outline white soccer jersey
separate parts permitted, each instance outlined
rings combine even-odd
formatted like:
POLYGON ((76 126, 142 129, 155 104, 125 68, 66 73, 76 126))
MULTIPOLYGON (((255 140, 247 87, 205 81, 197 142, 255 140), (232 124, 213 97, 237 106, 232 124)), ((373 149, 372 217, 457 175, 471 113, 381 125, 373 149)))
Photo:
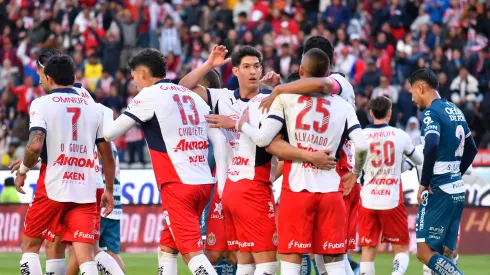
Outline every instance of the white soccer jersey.
POLYGON ((91 203, 96 201, 95 190, 96 173, 95 169, 96 163, 94 154, 96 142, 103 141, 103 112, 96 104, 78 95, 74 89, 69 88, 53 89, 50 94, 39 98, 33 101, 30 108, 30 131, 39 130, 46 132, 45 144, 41 155, 42 163, 37 187, 41 192, 45 192, 50 199, 61 202, 91 203))
POLYGON ((366 208, 380 210, 392 209, 398 206, 402 197, 401 192, 401 170, 404 158, 403 155, 411 156, 414 152, 415 148, 409 136, 404 131, 384 124, 379 125, 369 125, 362 131, 369 145, 369 149, 361 178, 363 185, 361 192, 362 205, 366 208))
MULTIPOLYGON (((241 134, 239 138, 237 145, 235 145, 237 154, 233 157, 232 162, 228 170, 228 176, 230 180, 235 182, 244 179, 259 181, 270 184, 275 180, 275 173, 277 165, 277 158, 266 152, 265 148, 258 147, 247 135, 241 134)), ((262 122, 266 117, 259 108, 260 102, 270 95, 270 91, 265 90, 260 93, 249 101, 248 106, 249 118, 250 122, 249 123, 252 127, 259 128, 262 122)))
POLYGON ((186 88, 172 83, 168 80, 162 80, 149 87, 142 89, 139 93, 130 103, 124 114, 141 124, 149 150, 152 162, 157 184, 172 183, 197 184, 209 184, 214 183, 207 160, 208 153, 207 130, 208 125, 204 116, 210 113, 210 108, 198 95, 186 88))
MULTIPOLYGON (((96 146, 95 149, 95 153, 94 151, 96 163, 95 169, 96 171, 96 188, 99 189, 104 188, 104 184, 98 155, 97 148, 96 146)), ((90 94, 86 89, 82 87, 81 83, 73 83, 73 88, 77 93, 88 101, 94 103, 96 103, 95 102, 90 94)))
MULTIPOLYGON (((350 104, 340 97, 336 95, 313 97, 302 96, 293 94, 281 94, 275 100, 268 115, 268 119, 273 118, 286 123, 289 142, 294 146, 304 150, 315 151, 331 148, 336 149, 338 155, 345 140, 350 132, 360 127, 354 110, 350 104)), ((284 166, 284 175, 283 188, 288 188, 296 193, 305 190, 312 192, 319 192, 323 193, 339 191, 340 177, 334 169, 329 171, 318 169, 311 164, 298 161, 285 161, 284 166)))
POLYGON ((340 73, 332 73, 328 76, 338 81, 340 87, 340 91, 337 94, 345 100, 355 108, 355 93, 352 84, 340 73))

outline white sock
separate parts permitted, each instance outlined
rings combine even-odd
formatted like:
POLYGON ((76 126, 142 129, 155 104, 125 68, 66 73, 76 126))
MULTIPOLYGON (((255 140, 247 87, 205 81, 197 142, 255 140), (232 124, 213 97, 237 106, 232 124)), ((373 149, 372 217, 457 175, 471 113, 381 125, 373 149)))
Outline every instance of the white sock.
POLYGON ((253 275, 255 271, 255 264, 237 264, 237 268, 236 275, 253 275))
POLYGON ((124 273, 115 259, 110 255, 104 251, 100 251, 95 257, 95 260, 97 264, 97 266, 101 274, 105 274, 105 271, 108 271, 110 274, 115 275, 124 275, 124 273))
POLYGON ((397 254, 396 254, 393 262, 392 275, 401 275, 405 274, 409 264, 409 255, 406 253, 399 253, 397 254))
POLYGON ((257 264, 256 267, 254 275, 258 275, 271 274, 273 275, 277 273, 278 269, 278 262, 266 262, 268 263, 257 264))
POLYGON ((98 275, 97 265, 95 261, 90 261, 84 263, 79 266, 80 271, 81 275, 98 275))
POLYGON ((459 252, 453 259, 454 264, 457 266, 459 265, 459 252))
POLYGON ((315 254, 314 257, 317 269, 320 274, 318 275, 327 275, 327 271, 325 267, 324 259, 323 255, 317 254, 315 254))
POLYGON ((423 275, 435 275, 436 273, 431 270, 427 265, 423 265, 423 275))
POLYGON ((217 275, 217 273, 207 258, 204 254, 200 254, 200 255, 194 257, 189 261, 188 266, 191 271, 194 275, 208 274, 209 275, 217 275))
POLYGON ((345 269, 345 261, 343 260, 341 261, 324 264, 328 275, 344 275, 346 274, 345 269))
POLYGON ((346 275, 354 275, 354 273, 352 269, 349 261, 348 256, 347 254, 344 255, 345 271, 346 275))
POLYGON ((298 264, 282 261, 281 262, 281 275, 297 275, 300 273, 301 265, 302 264, 298 264))
POLYGON ((374 262, 360 262, 360 267, 359 274, 366 275, 375 275, 375 266, 374 262))
POLYGON ((66 273, 66 263, 65 259, 54 259, 50 260, 47 260, 46 263, 46 275, 65 275, 66 273))
POLYGON ((42 275, 42 270, 40 261, 39 256, 39 254, 35 253, 23 253, 20 262, 20 270, 21 274, 40 275, 42 275))
POLYGON ((173 254, 161 251, 160 247, 159 249, 158 247, 158 275, 177 275, 178 273, 177 256, 177 254, 173 254))

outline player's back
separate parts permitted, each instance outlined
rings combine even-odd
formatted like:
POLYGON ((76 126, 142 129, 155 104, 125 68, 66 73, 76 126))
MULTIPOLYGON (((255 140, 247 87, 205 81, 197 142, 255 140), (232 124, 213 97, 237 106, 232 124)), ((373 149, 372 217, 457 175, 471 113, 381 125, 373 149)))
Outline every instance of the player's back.
POLYGON ((361 178, 363 185, 361 193, 362 203, 364 207, 371 209, 391 209, 397 207, 402 200, 401 177, 401 170, 404 154, 410 155, 413 147, 410 137, 402 130, 383 124, 369 125, 362 131, 369 145, 369 149, 361 178))
POLYGON ((158 184, 166 183, 207 184, 214 183, 207 160, 208 150, 207 123, 204 116, 210 113, 210 108, 203 99, 183 86, 176 85, 167 80, 163 80, 150 87, 142 89, 129 105, 126 114, 141 123, 148 146, 156 178, 158 184))
MULTIPOLYGON (((279 96, 284 108, 289 142, 293 145, 301 149, 312 151, 324 150, 330 148, 338 156, 344 142, 348 135, 350 125, 358 125, 355 111, 350 104, 340 97, 336 95, 312 97, 303 96, 292 94, 282 94, 279 96)), ((292 191, 296 192, 305 189, 311 192, 334 192, 339 190, 340 178, 336 171, 332 170, 328 171, 318 169, 311 164, 297 161, 285 161, 284 168, 285 180, 282 186, 290 187, 292 191)))
POLYGON ((423 143, 427 134, 434 133, 438 134, 440 137, 439 145, 437 149, 436 162, 433 171, 433 175, 430 183, 433 191, 437 191, 441 189, 448 193, 461 193, 465 191, 460 171, 460 165, 464 150, 464 146, 465 140, 471 133, 466 122, 463 112, 454 104, 442 99, 437 99, 423 112, 423 125, 422 129, 423 143))
POLYGON ((49 199, 64 202, 90 203, 95 201, 95 180, 96 176, 94 151, 97 138, 103 138, 102 126, 103 112, 97 105, 80 96, 72 88, 54 89, 50 94, 37 99, 31 104, 30 123, 30 131, 35 130, 45 129, 46 133, 45 144, 41 156, 42 160, 41 173, 38 183, 38 188, 45 188, 49 199))
MULTIPOLYGON (((246 135, 242 133, 239 137, 238 143, 235 147, 236 155, 233 157, 232 162, 228 170, 228 175, 229 179, 235 182, 242 179, 247 179, 256 181, 260 181, 271 184, 275 179, 275 174, 277 163, 277 158, 266 152, 266 148, 259 147, 246 135)), ((254 97, 248 102, 249 124, 255 128, 260 128, 261 122, 266 118, 267 114, 262 112, 259 107, 261 101, 269 96, 271 91, 269 90, 262 90, 259 94, 254 97)))

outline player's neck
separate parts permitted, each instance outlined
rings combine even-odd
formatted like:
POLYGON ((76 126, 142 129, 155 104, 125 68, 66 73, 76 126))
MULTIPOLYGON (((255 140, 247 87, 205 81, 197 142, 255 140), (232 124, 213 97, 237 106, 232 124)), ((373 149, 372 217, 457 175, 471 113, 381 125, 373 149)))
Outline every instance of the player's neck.
POLYGON ((434 91, 428 93, 427 99, 427 103, 426 106, 430 106, 433 102, 434 100, 441 99, 441 98, 438 92, 434 90, 434 91))
POLYGON ((373 124, 375 125, 379 125, 388 124, 388 123, 387 119, 374 119, 373 124))
POLYGON ((54 84, 51 86, 51 91, 57 89, 61 89, 72 88, 72 85, 65 86, 54 84))
POLYGON ((257 95, 259 92, 260 91, 258 87, 256 88, 248 88, 250 89, 243 88, 239 88, 239 92, 240 98, 245 98, 250 99, 257 95))

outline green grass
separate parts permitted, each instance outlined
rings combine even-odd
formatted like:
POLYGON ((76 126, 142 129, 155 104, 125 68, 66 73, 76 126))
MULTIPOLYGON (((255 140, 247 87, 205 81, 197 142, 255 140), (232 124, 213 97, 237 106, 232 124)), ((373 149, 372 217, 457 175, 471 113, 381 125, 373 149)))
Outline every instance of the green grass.
MULTIPOLYGON (((157 263, 156 254, 123 254, 122 257, 126 267, 127 274, 157 274, 157 263)), ((487 270, 490 270, 490 255, 461 255, 460 262, 460 267, 465 275, 476 275, 489 274, 487 270)), ((0 253, 0 275, 16 275, 20 274, 18 265, 21 255, 20 253, 0 253)), ((382 275, 391 274, 392 255, 388 254, 378 254, 376 260, 376 273, 382 275)), ((418 275, 422 274, 422 265, 418 261, 415 256, 411 256, 409 268, 405 275, 418 275)), ((179 274, 191 274, 181 258, 179 258, 179 274)), ((44 254, 41 254, 41 260, 44 270, 45 259, 44 254)), ((359 261, 359 254, 353 255, 354 260, 359 261)))

